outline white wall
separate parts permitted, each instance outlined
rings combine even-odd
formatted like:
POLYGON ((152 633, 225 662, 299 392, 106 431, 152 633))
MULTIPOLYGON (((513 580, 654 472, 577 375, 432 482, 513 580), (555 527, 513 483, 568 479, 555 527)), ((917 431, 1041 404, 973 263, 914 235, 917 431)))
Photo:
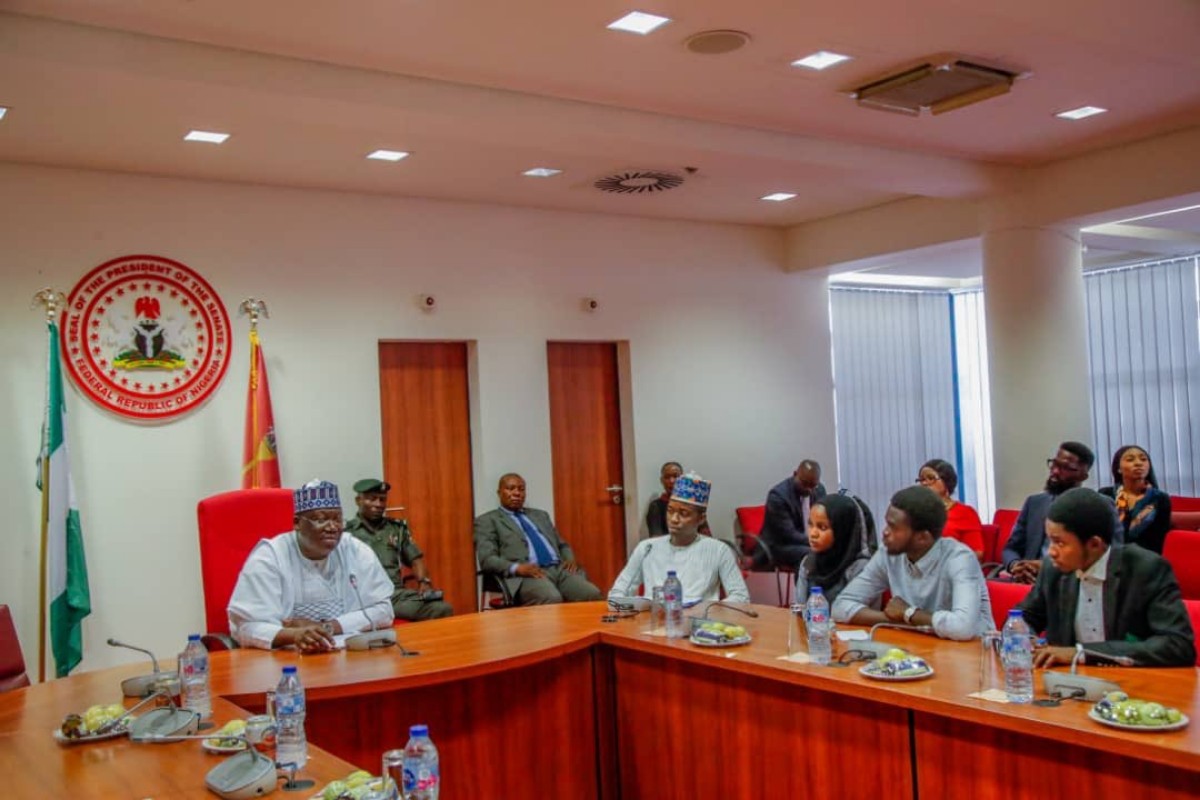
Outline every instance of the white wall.
POLYGON ((236 318, 236 305, 247 296, 266 297, 273 316, 262 324, 285 485, 320 476, 339 482, 346 494, 353 479, 382 470, 376 347, 379 339, 477 340, 479 411, 475 494, 478 512, 492 507, 497 476, 518 469, 529 480, 531 505, 553 509, 545 346, 547 340, 628 340, 637 474, 626 476, 630 502, 643 506, 656 490, 659 462, 677 458, 715 482, 711 517, 716 535, 730 536, 734 506, 755 503, 803 457, 820 458, 836 484, 825 277, 781 272, 782 233, 771 230, 177 180, 0 164, 0 233, 3 285, 0 349, 1 484, 9 517, 0 572, 0 602, 12 604, 31 671, 36 669, 39 497, 33 483, 44 388, 45 330, 29 299, 43 285, 67 292, 92 267, 122 254, 149 253, 176 259, 199 271, 220 294, 234 322, 236 348, 224 383, 207 406, 170 425, 142 426, 118 419, 69 389, 73 468, 83 518, 94 611, 85 623, 85 670, 137 658, 102 645, 113 635, 171 655, 204 623, 194 508, 199 498, 238 486, 247 370, 246 320, 236 318), (437 294, 440 309, 429 315, 415 305, 419 293, 437 294), (602 300, 598 314, 580 311, 585 295, 602 300))

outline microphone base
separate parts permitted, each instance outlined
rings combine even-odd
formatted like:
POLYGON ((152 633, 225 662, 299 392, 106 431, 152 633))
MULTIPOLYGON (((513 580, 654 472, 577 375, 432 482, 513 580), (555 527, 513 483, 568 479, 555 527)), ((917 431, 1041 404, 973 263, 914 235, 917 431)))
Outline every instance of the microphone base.
POLYGON ((121 682, 121 689, 124 696, 142 698, 147 697, 161 688, 165 690, 175 697, 181 696, 181 683, 177 672, 161 672, 127 678, 121 682))
POLYGON ((1043 689, 1051 696, 1079 699, 1094 702, 1101 699, 1110 692, 1119 691, 1121 686, 1111 681, 1075 674, 1056 671, 1045 671, 1043 675, 1043 689), (1081 690, 1085 694, 1075 697, 1081 690))
POLYGON ((378 630, 347 636, 345 642, 347 650, 358 651, 381 648, 396 645, 397 639, 395 631, 390 629, 378 630))
POLYGON ((847 649, 873 652, 876 658, 882 657, 889 651, 895 649, 905 649, 895 644, 874 640, 853 640, 843 643, 847 649))
POLYGON ((247 800, 268 794, 276 788, 277 780, 277 772, 274 762, 251 748, 226 760, 208 773, 205 782, 206 787, 215 794, 226 800, 247 800))

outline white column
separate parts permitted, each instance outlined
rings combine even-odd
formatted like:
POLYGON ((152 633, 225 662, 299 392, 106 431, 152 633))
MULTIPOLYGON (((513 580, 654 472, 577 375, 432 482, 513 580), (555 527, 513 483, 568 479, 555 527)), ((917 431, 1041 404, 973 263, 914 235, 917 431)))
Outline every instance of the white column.
POLYGON ((1014 227, 986 232, 983 236, 983 278, 987 334, 997 507, 1018 508, 1025 497, 1041 488, 1047 476, 1045 460, 1055 454, 1057 444, 1067 439, 1091 444, 1092 431, 1081 242, 1078 229, 1014 227))

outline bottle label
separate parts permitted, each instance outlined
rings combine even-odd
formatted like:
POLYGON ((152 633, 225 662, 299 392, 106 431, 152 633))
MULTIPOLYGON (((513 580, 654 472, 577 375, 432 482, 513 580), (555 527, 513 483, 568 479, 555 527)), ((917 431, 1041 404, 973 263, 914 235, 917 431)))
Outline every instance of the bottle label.
POLYGON ((276 715, 298 714, 305 712, 305 699, 303 695, 281 695, 277 693, 276 698, 276 715))
POLYGON ((183 678, 199 677, 207 674, 208 670, 208 659, 204 656, 185 656, 182 660, 181 669, 183 678))
POLYGON ((439 784, 439 775, 436 769, 432 770, 424 765, 413 767, 405 767, 403 771, 403 787, 405 791, 426 790, 434 789, 439 784))

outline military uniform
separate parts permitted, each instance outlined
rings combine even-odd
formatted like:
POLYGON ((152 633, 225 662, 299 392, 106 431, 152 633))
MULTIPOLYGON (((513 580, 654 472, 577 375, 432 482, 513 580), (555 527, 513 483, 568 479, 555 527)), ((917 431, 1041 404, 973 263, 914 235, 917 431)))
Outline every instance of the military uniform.
POLYGON ((393 584, 392 605, 396 618, 416 621, 450 616, 454 612, 447 602, 422 600, 419 591, 405 587, 401 580, 403 567, 412 567, 414 561, 423 557, 423 553, 414 541, 406 521, 384 518, 378 530, 373 530, 357 516, 346 523, 346 530, 373 550, 393 584))

